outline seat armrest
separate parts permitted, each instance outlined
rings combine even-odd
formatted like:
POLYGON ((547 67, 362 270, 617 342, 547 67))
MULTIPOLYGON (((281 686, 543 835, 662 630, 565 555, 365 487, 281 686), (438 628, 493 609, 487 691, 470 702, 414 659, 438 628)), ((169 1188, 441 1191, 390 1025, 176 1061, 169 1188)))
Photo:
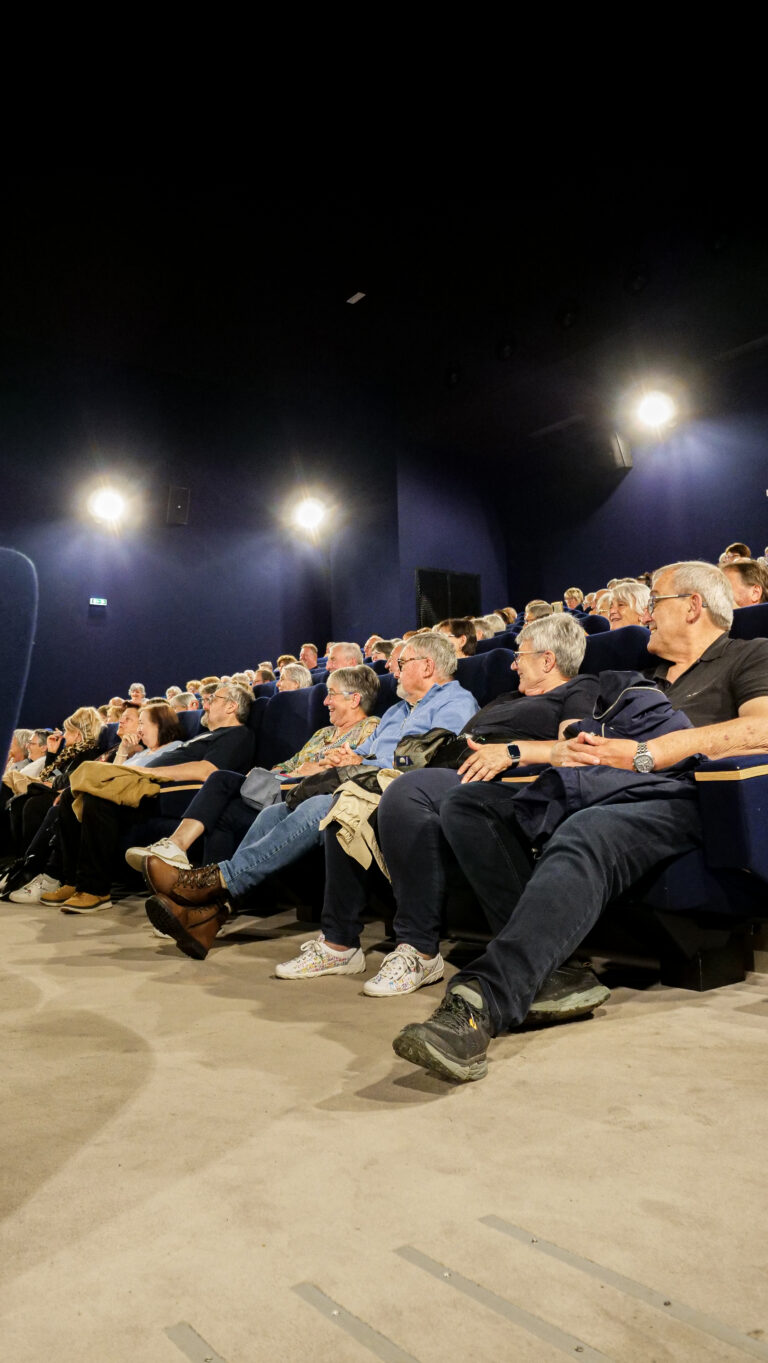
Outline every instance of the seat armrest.
POLYGON ((703 852, 707 865, 712 868, 738 868, 747 870, 768 882, 768 839, 766 835, 768 816, 768 753, 703 761, 695 776, 704 833, 703 852))

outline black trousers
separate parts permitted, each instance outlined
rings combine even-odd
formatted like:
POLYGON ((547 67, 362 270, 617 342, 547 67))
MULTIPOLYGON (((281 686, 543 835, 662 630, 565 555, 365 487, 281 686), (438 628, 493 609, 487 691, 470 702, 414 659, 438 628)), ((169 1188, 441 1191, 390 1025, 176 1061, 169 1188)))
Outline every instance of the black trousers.
POLYGON ((74 814, 72 792, 68 790, 63 796, 59 806, 59 819, 60 877, 63 884, 74 885, 78 891, 99 895, 108 895, 114 878, 121 842, 128 831, 151 815, 152 797, 142 801, 138 808, 120 806, 89 793, 83 796, 82 822, 74 814))

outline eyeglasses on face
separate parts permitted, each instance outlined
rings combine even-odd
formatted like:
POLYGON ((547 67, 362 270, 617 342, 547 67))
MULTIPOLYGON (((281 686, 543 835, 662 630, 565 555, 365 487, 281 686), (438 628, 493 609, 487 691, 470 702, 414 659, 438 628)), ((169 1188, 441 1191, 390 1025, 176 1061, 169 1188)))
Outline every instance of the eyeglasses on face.
POLYGON ((344 690, 342 691, 332 689, 327 689, 327 698, 349 697, 357 693, 353 691, 344 690))
POLYGON ((422 660, 429 660, 423 655, 414 655, 407 658, 401 657, 399 661, 399 665, 400 669, 412 662, 422 660))
POLYGON ((523 658, 542 655, 552 651, 550 650, 529 650, 523 651, 515 649, 517 650, 513 650, 513 660, 511 666, 516 668, 518 665, 518 659, 523 658))
MULTIPOLYGON (((659 594, 651 592, 648 600, 647 611, 649 615, 653 615, 656 605, 660 601, 670 599, 682 599, 691 597, 694 593, 659 594)), ((706 609, 706 603, 702 602, 702 606, 706 609)))

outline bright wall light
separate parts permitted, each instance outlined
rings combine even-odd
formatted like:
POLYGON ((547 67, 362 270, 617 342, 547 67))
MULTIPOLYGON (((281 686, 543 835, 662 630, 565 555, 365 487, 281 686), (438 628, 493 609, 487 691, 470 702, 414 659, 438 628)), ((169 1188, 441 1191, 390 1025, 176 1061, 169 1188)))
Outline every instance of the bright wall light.
POLYGON ((293 518, 298 525, 307 530, 315 530, 320 526, 326 515, 326 506, 316 498, 307 498, 298 504, 294 511, 293 518))
POLYGON ((674 419, 676 415, 676 404, 668 394, 661 391, 653 391, 644 395, 637 405, 636 410, 637 420, 648 429, 659 430, 669 425, 674 419))
POLYGON ((114 489, 105 486, 94 491, 88 499, 88 509, 90 513, 96 520, 114 525, 120 521, 126 509, 126 503, 124 497, 114 489))

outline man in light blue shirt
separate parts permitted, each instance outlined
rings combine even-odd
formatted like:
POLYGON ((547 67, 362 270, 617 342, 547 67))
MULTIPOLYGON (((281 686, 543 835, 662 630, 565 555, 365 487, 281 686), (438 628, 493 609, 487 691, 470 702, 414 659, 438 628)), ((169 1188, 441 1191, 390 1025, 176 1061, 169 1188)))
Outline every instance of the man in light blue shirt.
MULTIPOLYGON (((333 793, 308 797, 292 813, 282 802, 262 810, 232 858, 217 865, 180 870, 151 855, 144 863, 144 877, 153 893, 145 908, 154 927, 172 936, 185 953, 202 960, 229 914, 228 901, 244 896, 270 875, 286 867, 323 840, 318 826, 332 806, 333 793)), ((327 765, 342 766, 364 763, 368 767, 391 767, 397 744, 403 736, 423 734, 438 726, 459 733, 479 708, 475 697, 453 680, 457 659, 451 643, 441 633, 415 634, 402 651, 400 663, 399 703, 386 711, 375 733, 354 751, 343 746, 328 754, 327 765)))

